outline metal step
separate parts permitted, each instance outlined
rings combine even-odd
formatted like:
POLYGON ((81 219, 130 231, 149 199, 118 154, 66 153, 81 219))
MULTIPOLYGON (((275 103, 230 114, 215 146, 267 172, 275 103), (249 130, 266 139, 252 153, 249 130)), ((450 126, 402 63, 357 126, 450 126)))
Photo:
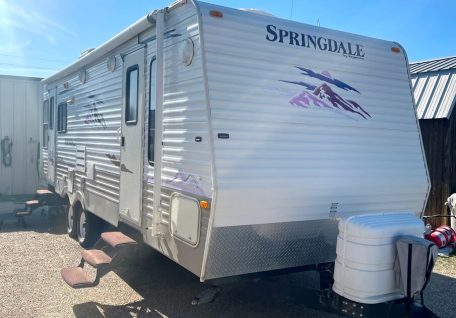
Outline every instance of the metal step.
POLYGON ((137 242, 131 238, 120 232, 105 232, 101 234, 101 237, 105 243, 115 248, 121 245, 132 245, 137 244, 137 242))
POLYGON ((18 217, 22 217, 30 215, 33 212, 29 211, 15 210, 14 213, 15 216, 18 217))
POLYGON ((61 272, 62 277, 67 284, 73 288, 82 288, 93 287, 97 285, 102 277, 121 264, 126 255, 130 249, 128 246, 133 246, 137 244, 137 242, 131 238, 120 232, 103 232, 100 239, 94 246, 101 249, 84 250, 81 252, 82 258, 78 267, 66 268, 62 269, 61 272), (95 280, 90 278, 84 270, 84 266, 86 263, 97 269, 95 280), (113 256, 110 256, 104 252, 105 247, 111 250, 115 248, 113 256))
POLYGON ((38 199, 34 199, 25 202, 25 206, 24 209, 31 212, 35 209, 39 207, 41 204, 41 203, 38 199))
POLYGON ((83 250, 81 253, 83 260, 92 266, 95 267, 102 265, 110 264, 112 260, 113 259, 104 252, 105 251, 94 249, 90 250, 83 250))
POLYGON ((52 194, 54 193, 47 189, 39 189, 37 190, 36 191, 36 195, 47 195, 52 194))
POLYGON ((69 268, 63 268, 61 271, 61 275, 63 279, 67 284, 73 288, 78 288, 91 287, 94 285, 95 281, 90 279, 85 271, 80 267, 73 267, 69 268))
POLYGON ((39 200, 35 199, 34 200, 30 200, 25 202, 26 207, 27 206, 31 206, 38 205, 40 203, 39 200))

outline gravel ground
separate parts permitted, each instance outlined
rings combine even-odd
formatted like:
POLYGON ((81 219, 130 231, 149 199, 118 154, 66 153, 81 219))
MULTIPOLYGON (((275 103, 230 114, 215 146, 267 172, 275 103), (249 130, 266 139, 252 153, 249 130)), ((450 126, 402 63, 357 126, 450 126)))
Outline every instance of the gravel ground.
MULTIPOLYGON (((263 280, 238 282, 225 287, 222 293, 214 303, 195 307, 190 305, 191 299, 205 288, 195 276, 158 253, 153 253, 138 263, 123 267, 103 277, 100 284, 96 288, 73 290, 60 279, 60 268, 77 265, 80 258, 80 246, 64 233, 64 216, 60 215, 41 216, 39 211, 26 220, 29 227, 25 229, 17 224, 14 218, 6 219, 0 233, 0 305, 0 317, 128 317, 251 317, 255 318, 272 317, 338 317, 333 315, 311 309, 305 303, 305 294, 308 289, 316 286, 317 282, 316 276, 311 273, 303 273, 271 278, 263 280)), ((436 267, 436 273, 426 293, 426 304, 441 317, 456 317, 456 305, 446 301, 441 293, 448 293, 448 299, 454 298, 451 291, 456 290, 456 257, 440 261, 436 267)), ((0 204, 0 215, 3 208, 0 204)))

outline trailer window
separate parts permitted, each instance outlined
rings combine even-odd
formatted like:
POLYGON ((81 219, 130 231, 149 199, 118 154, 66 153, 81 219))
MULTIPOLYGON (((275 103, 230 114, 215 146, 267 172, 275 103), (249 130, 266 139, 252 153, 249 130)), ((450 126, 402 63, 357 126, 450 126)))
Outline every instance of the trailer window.
POLYGON ((153 165, 154 161, 154 152, 155 126, 156 92, 156 81, 155 83, 156 75, 156 68, 155 57, 151 62, 150 66, 149 97, 149 116, 148 121, 149 125, 148 136, 148 159, 150 164, 153 165))
POLYGON ((57 131, 60 133, 65 133, 67 130, 67 103, 65 102, 58 104, 57 117, 57 131))
POLYGON ((126 109, 125 118, 126 124, 133 125, 137 123, 138 103, 138 78, 139 73, 138 70, 138 65, 133 65, 127 69, 126 78, 126 109))
POLYGON ((43 103, 43 122, 42 120, 43 129, 42 134, 43 132, 43 148, 46 149, 47 149, 48 145, 49 135, 49 100, 45 100, 43 103))
POLYGON ((50 98, 49 111, 49 129, 52 130, 54 129, 54 97, 52 97, 50 98))

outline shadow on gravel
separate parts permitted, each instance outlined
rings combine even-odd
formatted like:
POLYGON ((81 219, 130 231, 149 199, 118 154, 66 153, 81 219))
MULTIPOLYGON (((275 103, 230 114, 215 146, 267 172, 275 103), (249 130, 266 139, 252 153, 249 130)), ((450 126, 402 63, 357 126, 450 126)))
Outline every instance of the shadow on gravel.
POLYGON ((439 316, 447 318, 452 317, 456 317, 456 303, 454 300, 455 297, 454 294, 456 290, 456 279, 452 277, 447 276, 436 273, 432 275, 431 281, 428 287, 425 291, 425 305, 431 309, 435 313, 439 316))
POLYGON ((102 299, 73 306, 74 315, 79 318, 88 317, 168 317, 172 318, 179 317, 310 317, 337 317, 323 312, 310 309, 306 301, 306 295, 310 292, 309 288, 315 288, 318 283, 318 275, 313 273, 302 273, 259 280, 242 280, 223 287, 221 294, 213 303, 196 306, 191 305, 192 299, 207 288, 197 277, 170 260, 158 253, 153 253, 138 264, 121 268, 115 272, 133 289, 141 296, 144 300, 118 306, 102 304, 102 299))
MULTIPOLYGON (((57 235, 66 233, 65 222, 65 216, 63 212, 59 212, 54 210, 50 211, 45 207, 36 209, 31 215, 24 217, 25 225, 19 221, 19 218, 15 216, 13 212, 14 208, 8 206, 8 210, 4 208, 0 210, 0 233, 11 232, 34 231, 34 232, 55 234, 57 235)), ((24 205, 17 205, 18 207, 22 207, 24 205)))
MULTIPOLYGON (((191 306, 191 300, 208 286, 199 282, 197 277, 157 252, 152 252, 149 256, 143 259, 139 263, 126 265, 115 272, 133 289, 144 299, 123 305, 113 305, 103 304, 103 299, 97 299, 91 302, 84 303, 73 306, 74 315, 79 318, 88 317, 105 317, 109 318, 122 317, 248 317, 258 318, 273 317, 341 317, 314 309, 318 302, 315 298, 314 291, 318 284, 318 275, 312 272, 291 274, 283 276, 278 276, 260 280, 242 280, 223 287, 221 295, 213 303, 197 306, 191 306)), ((435 273, 425 293, 425 304, 436 314, 440 317, 456 317, 456 303, 452 301, 453 297, 452 291, 456 290, 456 279, 435 273)))

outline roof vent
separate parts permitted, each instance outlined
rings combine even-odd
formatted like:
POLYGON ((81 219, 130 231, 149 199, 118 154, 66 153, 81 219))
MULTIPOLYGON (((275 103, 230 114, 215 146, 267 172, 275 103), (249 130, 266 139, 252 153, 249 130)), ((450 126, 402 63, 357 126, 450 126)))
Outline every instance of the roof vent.
POLYGON ((93 51, 94 50, 96 49, 94 48, 91 48, 87 49, 81 52, 79 56, 79 59, 87 55, 93 51))
POLYGON ((264 11, 260 9, 252 8, 240 8, 240 10, 249 12, 261 15, 266 16, 274 17, 274 15, 268 12, 264 11))

